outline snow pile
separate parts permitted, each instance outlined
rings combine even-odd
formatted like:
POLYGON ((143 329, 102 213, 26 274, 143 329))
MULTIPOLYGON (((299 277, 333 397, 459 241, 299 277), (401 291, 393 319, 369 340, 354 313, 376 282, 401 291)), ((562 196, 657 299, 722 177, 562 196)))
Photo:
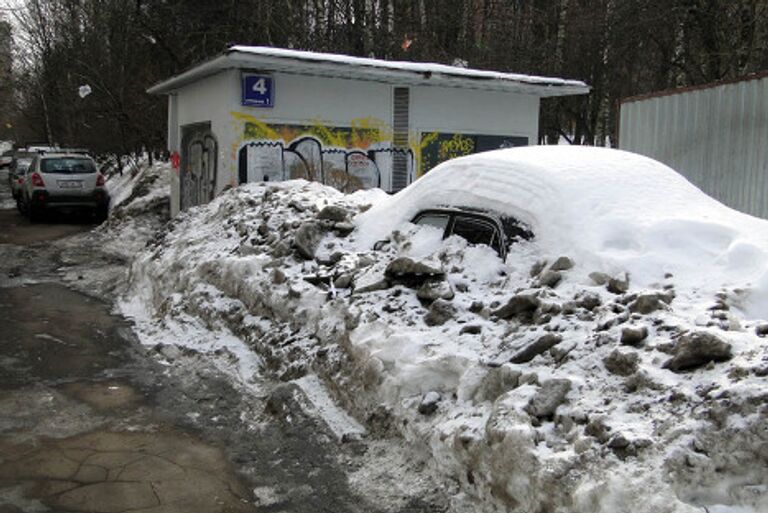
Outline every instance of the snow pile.
POLYGON ((107 182, 106 186, 111 198, 110 207, 113 211, 113 215, 119 212, 121 216, 134 214, 156 209, 167 209, 170 195, 170 176, 173 171, 169 162, 156 162, 151 165, 145 161, 141 161, 136 165, 126 166, 122 173, 113 175, 107 182))
POLYGON ((177 217, 158 234, 133 264, 131 292, 122 307, 146 333, 195 319, 195 329, 235 335, 261 357, 264 369, 287 381, 313 382, 316 374, 340 403, 364 423, 370 435, 397 432, 463 490, 454 499, 454 510, 592 512, 768 511, 768 392, 768 325, 758 320, 768 238, 768 224, 726 209, 662 166, 636 156, 604 150, 553 152, 549 149, 495 152, 457 160, 434 171, 394 198, 370 191, 347 196, 315 183, 248 184, 177 217), (405 222, 422 207, 460 202, 465 206, 496 209, 529 224, 536 238, 512 246, 505 263, 490 249, 405 222), (391 242, 383 251, 370 250, 372 241, 387 237, 391 242))
POLYGON ((157 161, 151 165, 144 160, 136 166, 130 165, 120 174, 115 174, 105 183, 111 198, 109 219, 97 229, 104 240, 107 250, 125 256, 131 256, 144 247, 147 241, 170 217, 170 176, 173 171, 169 163, 157 161))
POLYGON ((88 294, 94 294, 111 301, 125 286, 126 265, 147 243, 169 219, 170 201, 170 164, 156 161, 152 166, 142 161, 132 174, 126 169, 121 175, 115 174, 108 179, 106 185, 111 197, 109 217, 106 221, 91 231, 57 241, 53 244, 63 251, 59 257, 63 265, 60 271, 64 279, 72 286, 88 294))

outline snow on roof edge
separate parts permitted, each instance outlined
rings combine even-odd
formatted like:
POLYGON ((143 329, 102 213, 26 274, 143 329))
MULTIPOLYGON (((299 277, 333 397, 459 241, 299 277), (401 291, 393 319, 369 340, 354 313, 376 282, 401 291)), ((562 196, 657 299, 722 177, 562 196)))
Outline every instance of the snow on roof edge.
POLYGON ((464 85, 474 87, 483 82, 513 89, 517 87, 535 88, 541 96, 553 96, 587 94, 591 88, 583 82, 576 80, 482 70, 433 63, 398 61, 390 61, 379 59, 356 57, 338 54, 323 53, 270 47, 234 45, 222 54, 148 88, 147 92, 151 94, 165 94, 224 69, 234 67, 234 55, 251 60, 259 57, 277 62, 295 63, 299 68, 306 65, 307 71, 318 65, 327 64, 344 67, 360 72, 360 78, 365 79, 367 73, 401 73, 400 77, 409 75, 411 79, 445 81, 454 86, 464 85))
POLYGON ((237 45, 230 48, 228 52, 239 52, 259 55, 317 62, 329 62, 354 66, 379 68, 408 71, 420 73, 438 73, 463 77, 497 79, 541 85, 564 85, 578 87, 589 87, 581 81, 558 78, 483 70, 426 62, 400 61, 392 61, 381 59, 357 57, 338 54, 306 51, 258 46, 241 46, 237 45))

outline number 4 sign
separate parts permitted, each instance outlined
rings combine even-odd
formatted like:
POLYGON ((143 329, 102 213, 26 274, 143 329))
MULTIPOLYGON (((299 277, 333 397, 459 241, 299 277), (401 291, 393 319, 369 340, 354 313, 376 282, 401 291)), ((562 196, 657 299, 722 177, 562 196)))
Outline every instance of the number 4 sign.
POLYGON ((269 76, 249 74, 242 75, 242 105, 254 107, 271 108, 274 104, 274 94, 273 79, 269 76))

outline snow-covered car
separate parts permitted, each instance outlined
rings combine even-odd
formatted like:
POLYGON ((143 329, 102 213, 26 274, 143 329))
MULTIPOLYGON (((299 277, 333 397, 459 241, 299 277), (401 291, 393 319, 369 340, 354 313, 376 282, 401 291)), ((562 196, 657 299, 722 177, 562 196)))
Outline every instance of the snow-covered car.
POLYGON ((38 219, 44 212, 53 209, 89 209, 100 219, 106 219, 110 198, 105 186, 105 178, 97 169, 96 163, 92 158, 79 154, 46 153, 35 157, 25 175, 20 198, 22 209, 34 220, 38 219))
MULTIPOLYGON (((542 255, 565 254, 596 270, 620 269, 630 272, 635 280, 652 283, 662 278, 665 273, 687 274, 697 281, 706 267, 717 273, 730 262, 734 262, 732 271, 760 279, 768 250, 768 245, 747 249, 745 244, 756 245, 754 234, 765 231, 765 222, 731 209, 708 196, 672 169, 652 159, 620 150, 566 146, 534 146, 491 151, 450 160, 434 168, 401 192, 379 202, 356 219, 358 238, 370 248, 410 222, 444 225, 445 219, 438 222, 426 214, 437 211, 465 211, 514 220, 542 255)), ((473 235, 463 234, 471 242, 489 238, 488 231, 482 238, 477 230, 473 235)), ((454 232, 446 229, 445 236, 454 232)))

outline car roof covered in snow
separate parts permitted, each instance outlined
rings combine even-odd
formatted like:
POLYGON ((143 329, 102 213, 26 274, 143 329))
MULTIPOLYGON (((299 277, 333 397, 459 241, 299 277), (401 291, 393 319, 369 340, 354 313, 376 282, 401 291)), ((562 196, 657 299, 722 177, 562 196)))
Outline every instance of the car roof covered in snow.
POLYGON ((759 273, 764 271, 768 257, 768 222, 733 210, 705 194, 672 169, 652 159, 624 151, 601 148, 566 146, 539 146, 498 150, 455 159, 441 164, 399 193, 379 203, 356 219, 361 244, 371 244, 384 238, 419 212, 444 205, 486 209, 517 218, 531 228, 537 244, 549 254, 564 254, 600 266, 607 261, 621 262, 621 266, 641 273, 652 268, 697 266, 703 260, 714 265, 743 265, 759 273))
POLYGON ((230 47, 223 54, 149 88, 148 92, 152 94, 167 94, 196 81, 227 69, 258 70, 262 72, 280 72, 339 78, 375 81, 401 85, 430 85, 525 93, 543 97, 587 94, 590 88, 583 81, 475 69, 431 63, 397 61, 268 47, 239 45, 230 47))

